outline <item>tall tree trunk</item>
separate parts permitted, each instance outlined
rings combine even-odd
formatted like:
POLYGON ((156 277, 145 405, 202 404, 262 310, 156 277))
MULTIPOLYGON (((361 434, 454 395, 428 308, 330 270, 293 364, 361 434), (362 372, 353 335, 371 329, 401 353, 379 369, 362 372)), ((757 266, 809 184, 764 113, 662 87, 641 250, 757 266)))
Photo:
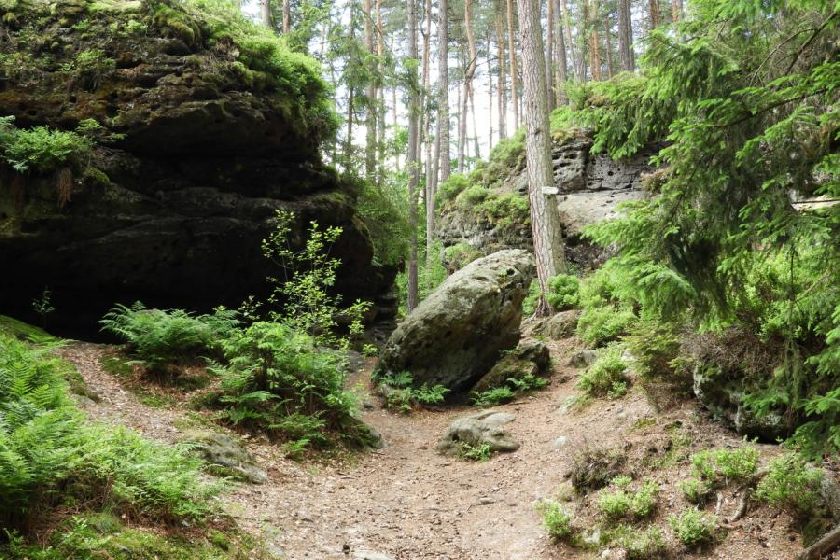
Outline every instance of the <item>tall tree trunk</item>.
POLYGON ((682 0, 671 0, 672 19, 673 23, 679 22, 682 18, 683 3, 682 0))
POLYGON ((612 22, 610 13, 608 10, 604 18, 604 28, 605 46, 607 62, 607 73, 608 79, 612 78, 614 74, 613 67, 613 58, 612 35, 612 22))
POLYGON ((567 5, 567 0, 561 0, 562 16, 564 25, 566 32, 566 36, 570 51, 574 75, 573 78, 579 81, 583 81, 583 77, 579 72, 578 56, 576 54, 575 44, 572 29, 571 17, 570 16, 567 5))
POLYGON ((516 25, 514 14, 514 0, 507 0, 507 21, 509 42, 508 49, 509 53, 511 85, 511 97, 514 110, 514 120, 513 125, 514 131, 518 129, 520 125, 520 111, 519 98, 518 75, 517 61, 515 41, 516 25))
POLYGON ((423 121, 423 130, 425 153, 425 189, 424 193, 426 216, 426 248, 425 255, 427 264, 432 262, 432 259, 437 257, 433 253, 433 249, 435 237, 435 205, 436 185, 433 171, 431 129, 431 117, 430 104, 428 98, 430 90, 430 56, 432 9, 432 0, 425 0, 424 7, 423 80, 423 93, 424 97, 423 110, 425 117, 423 121))
POLYGON ((283 33, 286 34, 290 32, 291 28, 291 21, 290 0, 283 0, 283 33))
MULTIPOLYGON (((475 103, 475 89, 473 84, 470 88, 469 96, 470 102, 470 112, 472 119, 472 123, 474 147, 474 153, 473 155, 476 161, 481 158, 476 118, 475 103)), ((490 122, 492 123, 492 116, 491 114, 490 122)), ((490 99, 492 100, 492 93, 490 99)), ((492 101, 491 105, 492 108, 492 101)))
POLYGON ((553 21, 554 19, 554 0, 547 0, 546 51, 546 74, 548 97, 549 111, 553 110, 556 104, 556 93, 554 63, 554 50, 555 46, 553 21))
MULTIPOLYGON (((465 141, 465 134, 466 120, 464 116, 466 105, 465 101, 466 97, 463 93, 464 86, 463 82, 458 85, 458 91, 457 104, 458 108, 457 119, 457 129, 458 133, 457 140, 457 167, 458 173, 463 173, 465 141)), ((462 55, 462 67, 463 68, 464 61, 462 55)))
POLYGON ((618 0, 618 4, 617 8, 618 14, 618 46, 621 63, 621 69, 625 71, 634 71, 634 58, 632 48, 632 34, 630 4, 630 0, 618 0))
POLYGON ((377 150, 377 160, 376 164, 377 172, 377 177, 376 181, 377 187, 381 189, 384 183, 385 172, 384 168, 386 133, 385 114, 386 114, 383 83, 384 69, 384 41, 382 11, 381 0, 376 0, 376 41, 377 45, 378 67, 376 95, 377 101, 377 129, 378 133, 377 150))
POLYGON ((498 93, 499 133, 499 141, 507 138, 506 123, 507 110, 506 71, 505 42, 506 38, 504 18, 499 1, 495 2, 496 8, 495 27, 497 48, 498 70, 498 80, 497 89, 498 93))
POLYGON ((375 181, 376 167, 377 122, 376 105, 376 79, 377 71, 376 66, 370 63, 375 55, 373 22, 372 0, 364 0, 363 10, 364 24, 364 40, 368 61, 365 65, 367 72, 367 81, 365 89, 366 104, 365 119, 366 136, 365 159, 365 174, 368 181, 375 181))
POLYGON ((448 17, 448 0, 439 0, 438 28, 439 42, 438 47, 439 59, 438 63, 439 75, 439 108, 437 141, 439 141, 439 178, 440 182, 446 181, 450 176, 451 170, 449 147, 449 106, 448 92, 449 88, 448 75, 448 44, 449 40, 448 17))
POLYGON ((599 18, 598 20, 599 4, 598 0, 593 0, 588 13, 587 22, 587 26, 590 30, 589 40, 590 66, 590 73, 594 81, 601 81, 602 77, 602 63, 600 51, 600 40, 598 30, 599 18))
POLYGON ((472 22, 472 0, 464 0, 464 26, 467 39, 468 51, 465 58, 464 75, 464 80, 461 107, 461 132, 460 137, 461 145, 459 149, 459 171, 463 172, 465 168, 465 164, 464 159, 467 148, 468 116, 468 102, 473 96, 472 90, 477 60, 477 51, 475 37, 472 22))
POLYGON ((545 296, 550 278, 565 269, 564 255, 556 197, 543 192, 554 188, 551 150, 551 142, 545 73, 544 49, 541 34, 539 5, 538 0, 518 0, 520 19, 520 33, 523 50, 523 65, 526 129, 526 155, 532 232, 538 279, 541 291, 537 311, 537 315, 547 315, 551 309, 545 296))
POLYGON ((589 50, 590 33, 588 32, 587 25, 589 21, 589 0, 579 0, 582 9, 581 22, 581 28, 578 34, 578 57, 576 60, 576 78, 583 82, 587 81, 587 65, 589 50))
POLYGON ((651 31, 659 26, 660 21, 660 15, 659 0, 649 0, 649 31, 651 31))
POLYGON ((261 0, 260 4, 261 12, 261 20, 263 24, 267 27, 271 28, 273 27, 271 15, 270 4, 270 0, 261 0))
MULTIPOLYGON (((393 128, 394 134, 396 136, 399 124, 398 117, 398 111, 396 90, 396 86, 391 88, 391 94, 393 113, 393 128)), ((397 152, 394 156, 395 162, 395 168, 398 174, 401 172, 400 157, 397 152)))
POLYGON ((408 105, 408 145, 407 156, 409 219, 409 252, 407 298, 407 309, 409 313, 419 304, 418 268, 418 200, 419 170, 418 129, 419 109, 419 88, 416 62, 418 57, 417 46, 417 27, 416 0, 408 0, 408 59, 406 64, 409 78, 408 105))
POLYGON ((568 70, 566 54, 566 42, 564 36, 564 27, 560 7, 560 0, 548 0, 556 4, 554 11, 555 21, 550 24, 555 27, 556 47, 555 57, 556 75, 556 102, 557 106, 566 104, 568 101, 565 89, 565 85, 568 79, 568 70))
POLYGON ((487 52, 488 79, 489 109, 489 151, 492 151, 494 143, 493 110, 493 102, 494 98, 493 93, 493 76, 491 68, 491 57, 492 49, 490 28, 488 26, 487 31, 487 38, 486 42, 487 52))

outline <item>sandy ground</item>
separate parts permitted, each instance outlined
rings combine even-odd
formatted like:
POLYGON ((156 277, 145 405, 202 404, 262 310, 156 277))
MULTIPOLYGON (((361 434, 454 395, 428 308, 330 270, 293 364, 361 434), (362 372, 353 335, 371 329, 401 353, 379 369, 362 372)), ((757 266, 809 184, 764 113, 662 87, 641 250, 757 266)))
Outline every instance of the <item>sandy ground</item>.
MULTIPOLYGON (((559 496, 567 483, 575 453, 587 446, 620 449, 628 454, 627 471, 635 477, 650 476, 662 484, 659 512, 654 520, 665 532, 677 557, 736 559, 789 559, 803 548, 787 516, 765 507, 753 506, 745 518, 733 524, 724 540, 709 551, 695 552, 682 550, 667 530, 667 516, 688 507, 675 483, 688 476, 690 466, 683 460, 664 468, 652 467, 643 460, 665 453, 675 428, 690 442, 683 454, 706 448, 740 445, 740 439, 708 419, 691 401, 664 412, 656 412, 638 387, 618 401, 595 401, 581 410, 562 406, 575 392, 576 369, 566 364, 576 342, 572 339, 549 344, 555 365, 550 387, 498 408, 517 416, 507 428, 521 444, 520 450, 478 464, 437 455, 433 447, 453 418, 477 411, 469 407, 418 411, 409 415, 395 414, 375 404, 364 412, 365 420, 381 432, 387 444, 385 448, 341 459, 298 463, 285 459, 277 447, 250 437, 247 445, 271 479, 267 485, 234 485, 222 498, 225 510, 246 530, 262 535, 270 549, 285 559, 325 559, 363 558, 361 551, 377 552, 393 559, 468 559, 541 560, 565 558, 597 558, 601 555, 555 544, 546 536, 535 503, 559 496), (560 436, 567 437, 567 445, 555 450, 553 443, 560 436)), ((99 403, 85 403, 90 417, 125 424, 157 440, 176 442, 189 416, 185 408, 149 408, 121 380, 103 371, 98 359, 109 348, 80 342, 61 350, 62 356, 74 363, 90 387, 102 397, 99 403)), ((579 528, 590 531, 595 525, 597 494, 569 502, 579 528)), ((737 488, 724 490, 720 517, 730 516, 738 504, 737 488)), ((351 381, 368 390, 367 375, 372 362, 351 381)), ((760 446, 763 462, 780 451, 774 446, 760 446)))

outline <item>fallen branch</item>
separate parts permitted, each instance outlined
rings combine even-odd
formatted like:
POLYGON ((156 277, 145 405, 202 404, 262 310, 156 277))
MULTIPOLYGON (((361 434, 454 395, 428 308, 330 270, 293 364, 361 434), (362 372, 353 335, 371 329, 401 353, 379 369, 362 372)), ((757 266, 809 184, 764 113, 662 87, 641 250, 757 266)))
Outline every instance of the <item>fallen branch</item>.
POLYGON ((746 514, 748 506, 749 499, 752 492, 752 487, 745 487, 742 491, 738 507, 734 515, 727 519, 727 523, 733 523, 741 519, 746 514))

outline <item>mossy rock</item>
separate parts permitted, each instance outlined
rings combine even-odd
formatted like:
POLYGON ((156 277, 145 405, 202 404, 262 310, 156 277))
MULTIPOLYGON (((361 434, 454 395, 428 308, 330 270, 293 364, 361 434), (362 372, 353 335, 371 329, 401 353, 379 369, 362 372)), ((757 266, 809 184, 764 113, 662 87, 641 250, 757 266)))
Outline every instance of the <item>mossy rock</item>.
POLYGON ((18 320, 4 315, 0 315, 0 331, 4 332, 21 340, 32 342, 38 342, 58 340, 41 328, 18 320))

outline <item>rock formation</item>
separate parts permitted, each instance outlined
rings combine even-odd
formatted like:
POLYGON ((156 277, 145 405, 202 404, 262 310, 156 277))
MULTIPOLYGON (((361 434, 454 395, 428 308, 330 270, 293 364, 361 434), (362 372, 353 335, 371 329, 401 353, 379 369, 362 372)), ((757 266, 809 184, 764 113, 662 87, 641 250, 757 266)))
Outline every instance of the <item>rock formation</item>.
POLYGON ((469 391, 477 381, 491 369, 503 352, 516 347, 520 337, 519 328, 522 317, 522 303, 534 275, 533 257, 525 251, 509 250, 495 253, 477 260, 452 275, 421 303, 395 330, 381 353, 378 369, 380 375, 410 372, 416 385, 426 383, 430 386, 441 384, 456 393, 469 391))
MULTIPOLYGON (((65 172, 73 184, 57 195, 55 173, 30 170, 21 176, 4 165, 0 193, 0 257, 5 273, 0 281, 0 307, 11 314, 31 314, 30 303, 47 286, 52 294, 51 326, 76 330, 95 327, 95 322, 113 303, 140 300, 151 306, 205 309, 218 305, 237 306, 246 295, 264 293, 266 275, 280 273, 261 253, 260 242, 273 230, 275 211, 285 209, 296 212, 295 242, 300 243, 310 221, 344 228, 333 254, 342 260, 338 289, 348 299, 374 299, 388 291, 395 271, 374 266, 371 240, 355 209, 356 191, 320 162, 319 145, 333 130, 334 120, 316 62, 300 54, 278 51, 273 39, 251 33, 249 42, 238 40, 228 12, 208 16, 177 2, 63 0, 55 4, 11 2, 0 44, 0 116, 14 115, 16 126, 72 130, 88 118, 98 122, 96 146, 83 162, 65 172)), ((385 301, 385 316, 393 316, 394 301, 385 301)))

